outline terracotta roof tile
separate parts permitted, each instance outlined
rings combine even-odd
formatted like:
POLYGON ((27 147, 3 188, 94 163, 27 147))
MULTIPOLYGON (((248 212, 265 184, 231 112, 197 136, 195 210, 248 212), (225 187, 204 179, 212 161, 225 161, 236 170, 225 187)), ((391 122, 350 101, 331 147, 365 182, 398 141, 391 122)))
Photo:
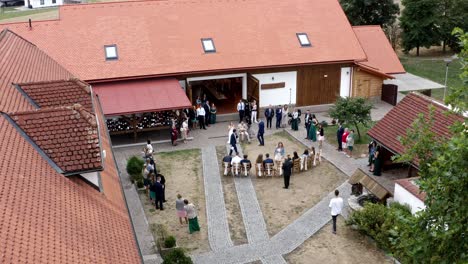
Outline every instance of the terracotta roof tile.
POLYGON ((357 37, 367 56, 367 62, 360 62, 365 65, 376 69, 382 72, 387 74, 398 73, 404 73, 405 71, 398 57, 392 47, 381 27, 377 25, 375 26, 353 26, 353 29, 357 37))
POLYGON ((416 180, 420 179, 417 176, 416 178, 412 178, 402 179, 396 180, 395 182, 405 189, 418 198, 422 201, 424 202, 426 197, 426 193, 421 191, 419 188, 419 187, 416 182, 416 180))
POLYGON ((20 92, 12 86, 12 83, 25 82, 47 81, 51 80, 68 79, 72 77, 70 73, 34 45, 16 34, 8 30, 4 30, 0 32, 0 111, 7 112, 30 110, 35 109, 20 92))
POLYGON ((310 0, 294 0, 284 1, 256 0, 242 1, 220 0, 208 1, 196 0, 194 1, 141 1, 59 6, 60 19, 49 21, 33 21, 31 30, 27 23, 2 24, 0 28, 8 27, 37 45, 82 80, 90 80, 142 76, 177 74, 192 72, 211 71, 318 63, 328 62, 364 60, 366 56, 359 43, 338 1, 310 0), (117 44, 118 59, 106 61, 104 54, 104 45, 117 44), (201 41, 202 38, 213 38, 217 53, 204 54, 201 41), (312 47, 301 47, 295 33, 307 33, 312 47))
MULTIPOLYGON (((128 214, 123 203, 116 200, 112 202, 105 196, 86 184, 79 183, 56 172, 31 145, 27 142, 2 113, 0 120, 0 264, 34 263, 42 264, 61 263, 141 263, 128 214)), ((118 186, 114 191, 122 192, 118 186)))
POLYGON ((69 80, 57 80, 40 82, 18 83, 19 88, 23 90, 40 108, 47 108, 65 106, 71 106, 78 103, 84 107, 88 111, 92 112, 91 92, 88 84, 76 79, 71 79, 69 80))
POLYGON ((35 111, 12 113, 11 117, 26 134, 66 173, 82 171, 97 170, 102 169, 99 141, 96 121, 95 116, 78 104, 72 107, 65 107, 49 109, 40 109, 35 111), (68 161, 65 157, 69 157, 68 161))
MULTIPOLYGON (((413 92, 404 97, 400 102, 367 132, 369 136, 370 136, 385 147, 395 153, 399 154, 404 153, 405 149, 398 139, 400 137, 406 135, 407 128, 408 130, 421 112, 427 117, 429 113, 429 106, 431 105, 435 107, 434 124, 433 130, 440 139, 445 138, 449 138, 451 134, 449 127, 457 121, 463 122, 464 118, 462 116, 454 114, 445 114, 448 110, 442 103, 438 102, 433 99, 420 94, 413 92)), ((417 165, 417 161, 413 162, 417 165)))

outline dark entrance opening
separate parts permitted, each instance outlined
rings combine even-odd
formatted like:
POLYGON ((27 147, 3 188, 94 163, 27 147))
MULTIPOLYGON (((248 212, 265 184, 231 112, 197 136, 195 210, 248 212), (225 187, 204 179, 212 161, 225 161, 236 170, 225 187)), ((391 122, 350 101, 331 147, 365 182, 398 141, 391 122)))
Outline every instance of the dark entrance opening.
POLYGON ((210 80, 195 81, 189 82, 192 90, 192 99, 193 104, 197 104, 197 99, 202 100, 205 96, 208 101, 215 104, 217 108, 217 114, 222 114, 233 113, 237 111, 237 105, 238 101, 242 98, 242 77, 238 77, 234 78, 230 78, 210 80))

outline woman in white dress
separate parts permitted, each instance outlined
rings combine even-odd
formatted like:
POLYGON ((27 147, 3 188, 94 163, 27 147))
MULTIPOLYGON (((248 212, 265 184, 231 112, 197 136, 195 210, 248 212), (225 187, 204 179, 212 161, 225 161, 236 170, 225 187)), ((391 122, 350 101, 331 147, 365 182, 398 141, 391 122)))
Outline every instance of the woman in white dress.
POLYGON ((282 112, 281 127, 284 128, 287 126, 287 122, 289 121, 287 121, 289 110, 287 105, 284 105, 283 108, 282 112))

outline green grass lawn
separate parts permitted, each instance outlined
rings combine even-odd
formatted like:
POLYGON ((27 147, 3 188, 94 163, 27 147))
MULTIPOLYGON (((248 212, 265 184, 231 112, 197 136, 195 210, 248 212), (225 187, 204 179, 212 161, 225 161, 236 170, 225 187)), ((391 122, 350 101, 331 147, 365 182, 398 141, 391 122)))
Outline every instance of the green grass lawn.
POLYGON ((57 10, 57 7, 49 8, 42 8, 29 10, 21 11, 13 10, 17 7, 6 7, 4 8, 0 8, 0 22, 2 20, 19 17, 25 16, 42 13, 48 12, 52 11, 57 10))
MULTIPOLYGON (((359 129, 361 134, 361 139, 358 139, 358 136, 356 128, 354 125, 349 125, 345 124, 343 127, 355 130, 355 142, 353 154, 353 157, 361 157, 368 153, 368 145, 371 141, 371 138, 366 134, 369 129, 376 123, 374 122, 370 122, 367 127, 363 126, 364 125, 359 125, 359 129)), ((336 134, 338 127, 337 125, 332 125, 324 128, 325 138, 326 141, 334 146, 337 146, 337 138, 336 134)))
MULTIPOLYGON (((444 85, 445 81, 446 65, 444 61, 444 57, 425 57, 405 56, 401 56, 400 60, 407 72, 420 76, 444 85)), ((447 84, 448 87, 452 87, 459 88, 463 86, 463 83, 459 76, 461 72, 461 66, 458 59, 453 61, 449 65, 447 84)), ((437 89, 433 90, 431 96, 441 101, 443 98, 444 89, 437 89)))

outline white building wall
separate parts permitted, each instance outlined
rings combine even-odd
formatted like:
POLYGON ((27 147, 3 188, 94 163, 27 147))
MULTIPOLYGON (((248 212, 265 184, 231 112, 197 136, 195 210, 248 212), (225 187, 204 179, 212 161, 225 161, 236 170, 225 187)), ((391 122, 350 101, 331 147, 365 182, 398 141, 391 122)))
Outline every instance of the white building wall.
POLYGON ((261 74, 253 74, 254 77, 259 80, 259 87, 260 107, 266 107, 270 105, 280 105, 289 104, 291 99, 291 104, 296 104, 296 95, 297 71, 292 71, 290 72, 284 72, 261 74), (268 89, 262 90, 261 87, 262 84, 280 83, 282 82, 286 83, 284 88, 268 89))
MULTIPOLYGON (((50 0, 29 0, 29 4, 33 7, 31 8, 51 7, 56 6, 63 5, 63 0, 54 0, 56 1, 50 0), (53 3, 54 2, 56 3, 53 3)), ((25 0, 25 7, 28 7, 28 0, 25 0)))
POLYGON ((419 198, 415 196, 400 185, 396 183, 395 186, 394 197, 394 201, 398 202, 401 204, 407 204, 410 206, 412 214, 414 214, 419 211, 423 210, 426 208, 424 202, 419 199, 419 198))

